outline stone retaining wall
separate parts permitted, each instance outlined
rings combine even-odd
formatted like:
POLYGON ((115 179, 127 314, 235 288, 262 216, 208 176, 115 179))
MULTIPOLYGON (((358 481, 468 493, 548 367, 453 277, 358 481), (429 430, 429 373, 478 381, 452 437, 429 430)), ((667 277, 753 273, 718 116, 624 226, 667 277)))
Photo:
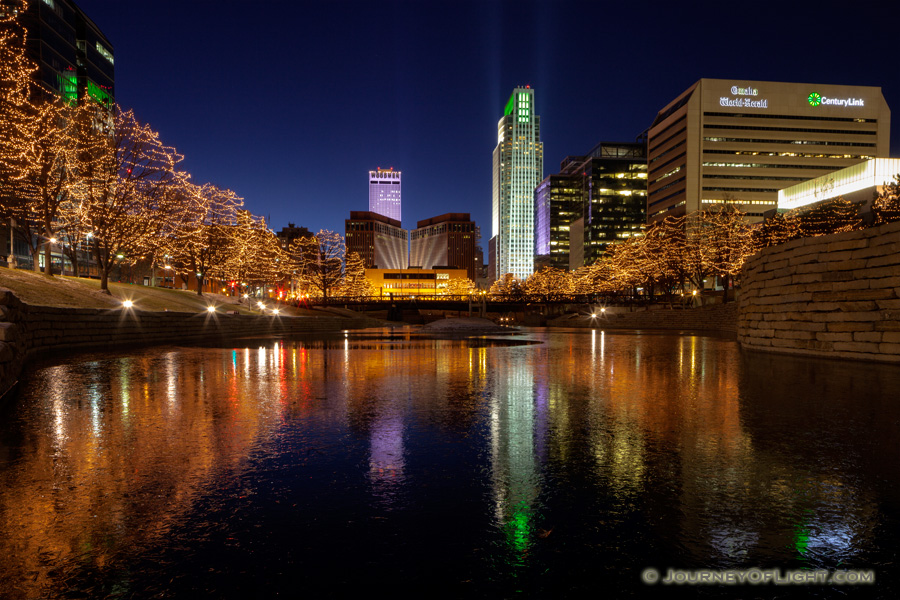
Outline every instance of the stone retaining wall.
POLYGON ((675 309, 657 309, 610 313, 594 319, 585 315, 569 315, 548 321, 547 325, 553 327, 580 327, 604 329, 647 329, 670 330, 716 331, 734 334, 737 330, 737 307, 735 302, 724 304, 717 304, 695 308, 675 309))
POLYGON ((764 250, 745 264, 739 303, 738 340, 745 348, 829 357, 900 362, 900 221, 864 230, 796 240, 764 250))
POLYGON ((56 351, 72 349, 99 349, 150 344, 222 341, 236 337, 277 335, 359 328, 377 326, 380 322, 365 318, 348 318, 339 316, 285 317, 165 312, 62 308, 25 305, 9 290, 0 289, 0 396, 13 386, 26 360, 56 351))

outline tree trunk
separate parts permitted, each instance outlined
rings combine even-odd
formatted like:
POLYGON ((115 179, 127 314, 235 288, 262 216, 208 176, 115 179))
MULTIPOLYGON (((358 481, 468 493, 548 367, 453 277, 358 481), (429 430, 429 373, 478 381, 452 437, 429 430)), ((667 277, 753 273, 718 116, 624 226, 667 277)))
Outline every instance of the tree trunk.
POLYGON ((108 286, 108 279, 110 267, 109 268, 110 261, 108 255, 106 260, 103 260, 99 241, 96 241, 94 247, 95 257, 97 261, 98 271, 100 276, 101 286, 100 292, 111 296, 108 286))
POLYGON ((204 279, 203 276, 197 275, 195 270, 195 276, 197 283, 197 295, 202 297, 203 296, 202 291, 203 283, 204 279))
POLYGON ((728 291, 729 277, 726 273, 723 277, 723 304, 728 303, 728 291))
MULTIPOLYGON (((64 256, 67 256, 69 258, 72 265, 73 277, 77 278, 79 273, 78 268, 78 251, 72 247, 71 252, 64 251, 64 256)), ((64 270, 64 262, 63 264, 63 272, 64 270)))
POLYGON ((101 274, 100 272, 101 282, 101 287, 100 292, 108 295, 112 295, 108 288, 108 270, 101 268, 101 274))
POLYGON ((41 270, 40 267, 40 245, 32 252, 33 264, 33 271, 39 274, 41 270))

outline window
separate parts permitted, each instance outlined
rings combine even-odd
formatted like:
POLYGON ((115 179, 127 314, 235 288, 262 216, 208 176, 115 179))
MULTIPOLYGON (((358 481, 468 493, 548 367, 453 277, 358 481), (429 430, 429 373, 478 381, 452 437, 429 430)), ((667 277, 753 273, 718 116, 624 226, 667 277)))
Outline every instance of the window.
POLYGON ((96 48, 99 53, 111 63, 109 64, 114 64, 114 61, 112 53, 99 43, 101 42, 96 42, 96 48))

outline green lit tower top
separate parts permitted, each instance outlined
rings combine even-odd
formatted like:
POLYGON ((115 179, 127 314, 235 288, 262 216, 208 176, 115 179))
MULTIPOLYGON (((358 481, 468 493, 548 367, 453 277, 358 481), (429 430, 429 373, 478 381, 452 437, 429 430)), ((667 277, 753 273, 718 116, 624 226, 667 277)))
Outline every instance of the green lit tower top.
POLYGON ((498 142, 493 154, 492 221, 491 255, 490 262, 493 275, 498 279, 509 272, 521 279, 528 277, 534 270, 534 191, 543 178, 543 146, 540 140, 540 117, 535 114, 534 91, 529 86, 515 88, 498 123, 498 142))

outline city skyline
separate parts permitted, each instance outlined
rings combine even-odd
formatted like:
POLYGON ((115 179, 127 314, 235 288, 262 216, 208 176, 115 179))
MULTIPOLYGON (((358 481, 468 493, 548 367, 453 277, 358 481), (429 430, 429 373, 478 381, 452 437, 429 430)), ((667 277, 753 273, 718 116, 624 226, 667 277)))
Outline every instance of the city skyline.
MULTIPOLYGON (((544 176, 553 172, 565 156, 585 153, 602 140, 634 140, 672 98, 703 77, 830 84, 881 86, 888 105, 897 105, 900 86, 889 77, 890 40, 833 16, 830 3, 783 7, 777 19, 761 13, 739 14, 710 3, 679 7, 659 4, 646 8, 578 2, 521 2, 508 11, 509 3, 459 2, 449 11, 440 3, 261 3, 231 2, 218 5, 162 1, 149 5, 98 0, 81 0, 78 4, 110 39, 116 58, 116 98, 159 132, 161 138, 185 155, 183 166, 197 182, 209 182, 235 190, 252 212, 266 217, 275 231, 290 222, 316 230, 341 231, 348 211, 365 209, 366 188, 359 174, 381 164, 405 170, 404 226, 446 211, 467 212, 485 229, 491 216, 491 170, 487 159, 496 142, 492 130, 511 88, 524 83, 538 90, 545 148, 544 176), (807 37, 795 35, 799 28, 822 40, 864 36, 863 57, 840 44, 822 44, 810 53, 807 37), (629 27, 610 27, 603 32, 605 52, 590 61, 568 60, 572 56, 593 56, 599 42, 595 26, 599 19, 609 23, 642 23, 640 40, 629 27), (394 36, 386 41, 369 25, 386 14, 396 23, 394 36), (673 30, 679 31, 679 60, 669 64, 663 59, 673 30), (729 33, 738 25, 752 34, 735 47, 729 33), (296 36, 295 27, 304 22, 318 23, 307 35, 296 36), (265 91, 265 109, 260 110, 258 98, 265 91), (317 173, 300 183, 298 174, 317 173)), ((895 133, 892 154, 900 147, 895 133)), ((487 250, 487 228, 481 242, 487 250)))

